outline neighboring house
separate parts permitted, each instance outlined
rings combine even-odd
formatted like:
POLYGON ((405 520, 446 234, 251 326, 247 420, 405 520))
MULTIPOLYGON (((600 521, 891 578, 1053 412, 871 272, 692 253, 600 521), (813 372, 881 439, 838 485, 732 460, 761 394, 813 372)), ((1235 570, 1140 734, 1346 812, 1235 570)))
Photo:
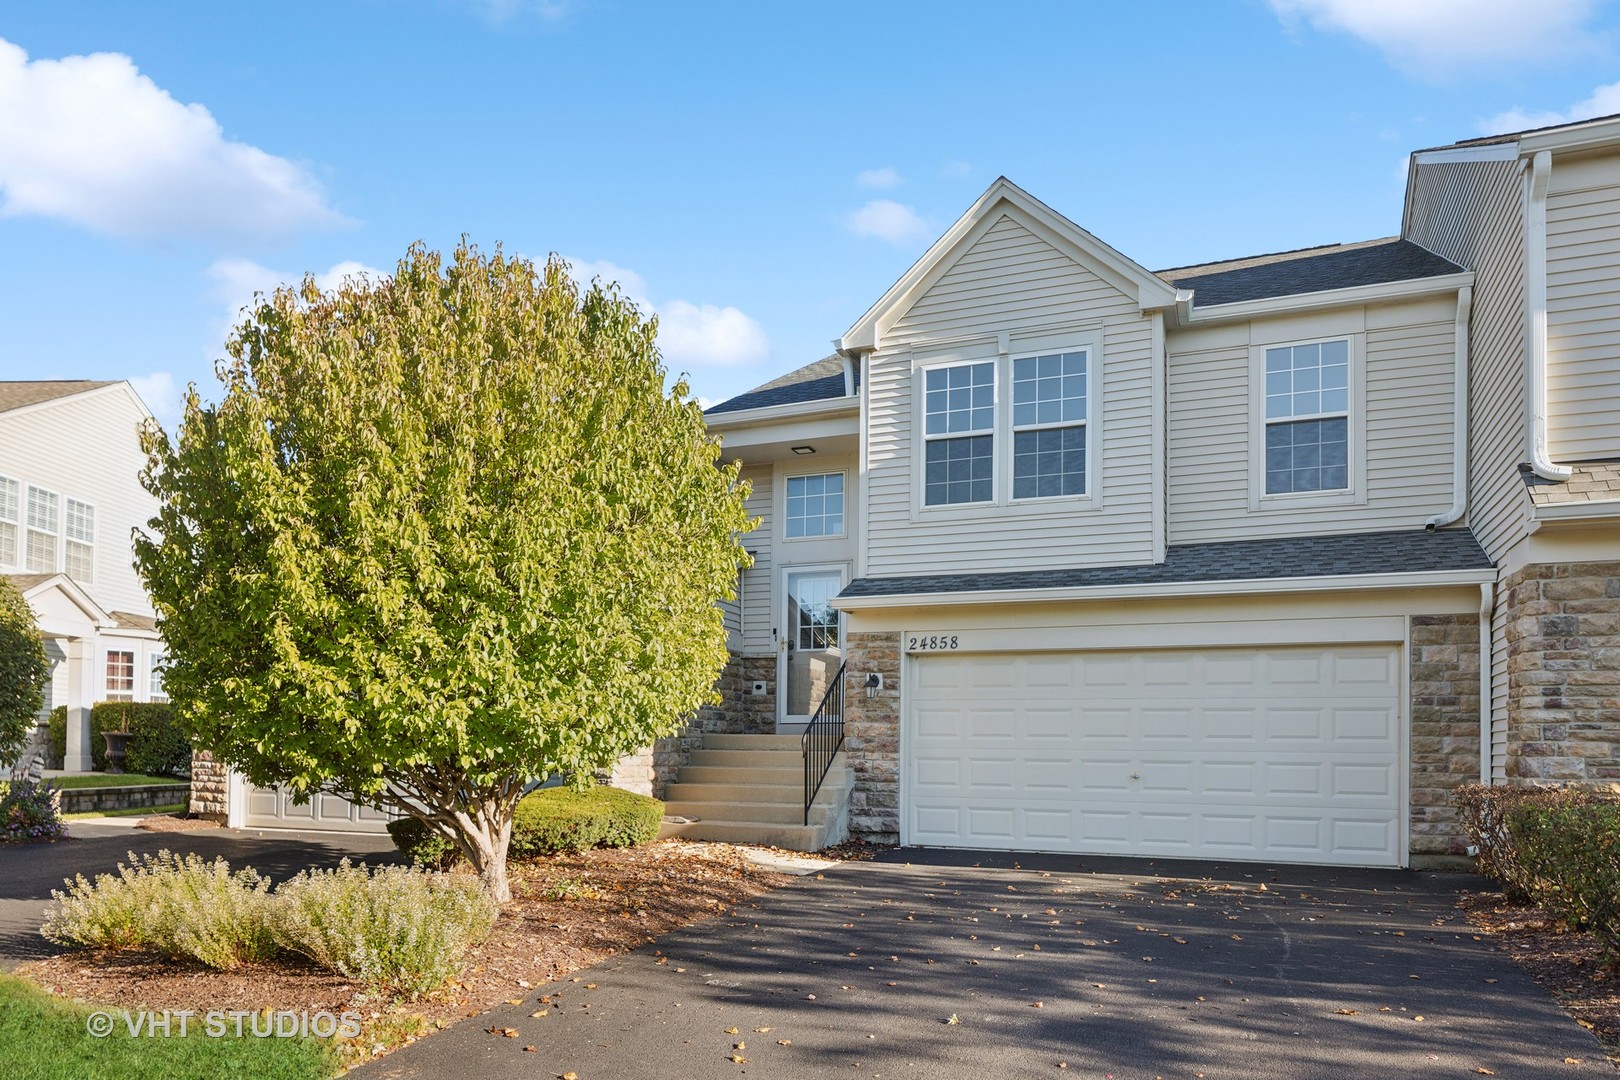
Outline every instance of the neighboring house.
POLYGON ((127 381, 0 381, 0 570, 18 586, 36 614, 53 669, 45 710, 67 706, 66 769, 86 771, 91 768, 89 707, 102 700, 165 700, 160 669, 164 651, 149 599, 133 565, 132 530, 151 518, 156 506, 137 477, 145 462, 137 433, 151 415, 127 381))
POLYGON ((1395 866, 1464 849, 1448 798, 1462 782, 1620 780, 1620 117, 1415 152, 1400 236, 1151 272, 1006 180, 998 180, 838 342, 838 353, 707 411, 751 487, 753 561, 727 614, 734 657, 720 685, 725 701, 658 756, 661 783, 687 759, 699 733, 797 732, 843 669, 852 832, 883 841, 942 846, 1395 866))

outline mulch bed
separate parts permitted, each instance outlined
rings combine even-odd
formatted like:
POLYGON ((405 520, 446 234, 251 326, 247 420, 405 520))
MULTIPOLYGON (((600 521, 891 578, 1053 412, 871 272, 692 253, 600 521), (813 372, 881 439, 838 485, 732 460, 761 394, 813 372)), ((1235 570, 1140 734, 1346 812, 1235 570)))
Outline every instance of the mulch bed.
POLYGON ((537 987, 616 954, 648 944, 670 930, 721 914, 734 914, 762 894, 791 880, 791 876, 758 867, 730 845, 666 841, 640 848, 567 854, 511 865, 514 900, 503 912, 488 940, 471 952, 461 977, 431 999, 394 1005, 366 996, 358 984, 292 959, 218 973, 196 964, 136 953, 70 953, 27 965, 19 971, 60 995, 124 1009, 359 1011, 374 1022, 366 1039, 384 1045, 479 1013, 498 1004, 527 997, 537 987), (389 1037, 379 1027, 397 1031, 399 1038, 389 1037))
POLYGON ((151 832, 187 832, 222 828, 221 822, 192 817, 184 813, 173 813, 169 814, 155 814, 141 818, 134 827, 151 832))
POLYGON ((1472 924, 1493 938, 1536 983, 1553 996, 1580 1025, 1593 1032, 1616 1066, 1620 1068, 1620 969, 1593 935, 1568 929, 1538 907, 1511 903, 1500 891, 1465 894, 1459 904, 1472 924))

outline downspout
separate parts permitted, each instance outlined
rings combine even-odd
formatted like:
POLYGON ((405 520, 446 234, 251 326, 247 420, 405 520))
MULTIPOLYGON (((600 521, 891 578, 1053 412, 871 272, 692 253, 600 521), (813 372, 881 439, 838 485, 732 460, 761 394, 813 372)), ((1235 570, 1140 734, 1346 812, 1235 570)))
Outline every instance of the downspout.
POLYGON ((1480 654, 1479 659, 1479 695, 1480 785, 1490 786, 1494 772, 1494 755, 1492 721, 1493 709, 1492 686, 1492 620, 1495 603, 1495 584, 1481 583, 1481 601, 1479 617, 1480 654))
POLYGON ((840 354, 842 368, 844 391, 846 398, 855 394, 854 366, 849 356, 840 354))
POLYGON ((1425 523, 1425 529, 1430 532, 1452 524, 1461 519, 1468 507, 1470 347, 1470 323, 1472 287, 1464 287, 1458 290, 1454 329, 1454 392, 1453 503, 1448 511, 1430 518, 1425 523))
POLYGON ((1525 232, 1525 299, 1528 316, 1528 376, 1529 460, 1533 473, 1544 479, 1557 482, 1569 481, 1573 471, 1552 462, 1548 453, 1547 386, 1547 242, 1546 207, 1551 168, 1551 152, 1542 149, 1532 156, 1524 180, 1525 232))

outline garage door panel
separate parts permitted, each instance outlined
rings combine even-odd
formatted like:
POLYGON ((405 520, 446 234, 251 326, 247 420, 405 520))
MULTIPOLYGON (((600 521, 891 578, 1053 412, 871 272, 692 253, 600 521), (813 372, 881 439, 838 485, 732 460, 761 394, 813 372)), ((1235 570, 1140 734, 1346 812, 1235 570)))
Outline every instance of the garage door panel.
POLYGON ((916 843, 1106 853, 1178 854, 1277 860, 1394 865, 1400 860, 1399 667, 1393 646, 1349 646, 1326 648, 1167 650, 1141 653, 1099 652, 1013 657, 919 657, 907 717, 908 839, 916 843))
POLYGON ((249 828, 294 829, 305 831, 384 833, 391 814, 351 803, 340 796, 327 793, 315 793, 301 805, 291 790, 281 787, 261 788, 247 783, 245 793, 243 826, 249 828))

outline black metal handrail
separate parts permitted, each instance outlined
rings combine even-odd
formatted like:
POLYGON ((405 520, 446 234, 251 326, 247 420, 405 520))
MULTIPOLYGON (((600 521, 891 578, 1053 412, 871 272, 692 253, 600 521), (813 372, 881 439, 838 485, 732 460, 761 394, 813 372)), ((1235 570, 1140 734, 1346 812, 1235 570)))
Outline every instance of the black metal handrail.
POLYGON ((846 664, 840 666, 820 704, 811 719, 802 737, 802 747, 804 766, 804 824, 809 824, 811 806, 844 741, 845 729, 843 709, 844 693, 843 689, 846 664))

